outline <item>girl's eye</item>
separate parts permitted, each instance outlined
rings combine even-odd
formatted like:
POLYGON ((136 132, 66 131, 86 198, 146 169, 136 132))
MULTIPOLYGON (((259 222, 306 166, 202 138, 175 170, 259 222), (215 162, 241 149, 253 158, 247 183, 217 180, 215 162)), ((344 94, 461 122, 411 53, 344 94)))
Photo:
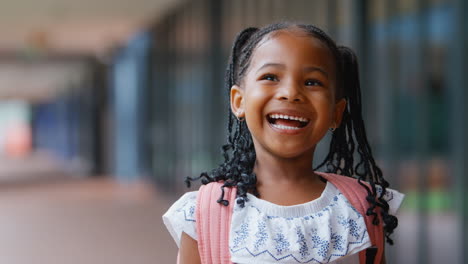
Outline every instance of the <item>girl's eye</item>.
POLYGON ((264 80, 273 81, 278 81, 278 79, 276 75, 271 74, 267 74, 265 75, 260 79, 264 80))
POLYGON ((305 83, 306 86, 323 86, 323 83, 317 80, 311 79, 310 80, 306 80, 305 83))

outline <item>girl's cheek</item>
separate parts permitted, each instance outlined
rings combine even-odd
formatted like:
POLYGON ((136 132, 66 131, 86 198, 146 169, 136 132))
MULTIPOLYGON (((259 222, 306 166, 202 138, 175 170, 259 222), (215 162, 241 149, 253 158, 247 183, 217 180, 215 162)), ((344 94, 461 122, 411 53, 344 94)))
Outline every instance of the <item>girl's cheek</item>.
POLYGON ((269 92, 268 89, 264 89, 263 87, 257 87, 253 88, 248 92, 247 96, 250 101, 258 100, 265 97, 269 96, 269 92))
POLYGON ((332 98, 331 94, 327 92, 312 92, 309 96, 311 97, 309 97, 311 101, 312 102, 316 102, 320 104, 324 104, 333 105, 334 101, 332 98))

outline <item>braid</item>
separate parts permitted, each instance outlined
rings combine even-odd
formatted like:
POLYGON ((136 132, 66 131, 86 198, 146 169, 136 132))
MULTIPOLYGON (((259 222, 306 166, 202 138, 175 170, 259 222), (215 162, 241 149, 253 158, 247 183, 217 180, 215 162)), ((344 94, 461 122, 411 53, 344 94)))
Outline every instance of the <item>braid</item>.
MULTIPOLYGON (((376 212, 378 206, 384 222, 386 238, 389 243, 393 243, 389 236, 398 224, 397 218, 388 213, 389 205, 383 198, 389 185, 383 177, 382 172, 374 160, 365 130, 362 114, 361 98, 357 59, 353 51, 345 47, 338 47, 332 39, 316 26, 284 22, 273 24, 263 28, 246 28, 238 34, 234 42, 225 76, 225 89, 229 92, 233 85, 240 85, 249 67, 251 58, 257 45, 267 35, 279 30, 298 29, 324 42, 332 53, 336 60, 336 74, 337 78, 336 99, 345 98, 347 103, 340 126, 333 133, 329 152, 322 163, 316 169, 323 167, 329 172, 351 177, 355 175, 359 182, 368 193, 367 200, 371 205, 365 214, 374 216, 373 223, 377 225, 380 221, 376 212), (354 156, 355 150, 359 157, 358 163, 354 166, 354 156), (378 196, 377 187, 381 187, 381 192, 378 196), (370 187, 362 181, 368 182, 370 187)), ((215 181, 224 181, 221 189, 222 193, 217 202, 226 205, 230 203, 224 199, 224 188, 237 186, 237 202, 242 208, 248 200, 247 193, 251 192, 258 197, 256 186, 257 179, 253 171, 256 159, 256 155, 251 134, 245 122, 237 120, 229 108, 227 144, 222 146, 222 153, 225 161, 210 172, 202 172, 199 177, 185 179, 188 187, 192 181, 201 179, 202 185, 215 181)))
POLYGON ((380 212, 384 221, 385 233, 388 243, 393 244, 392 240, 389 236, 397 226, 398 222, 396 217, 388 213, 389 207, 388 203, 383 198, 389 185, 383 177, 381 169, 377 166, 367 139, 362 113, 361 95, 357 60, 356 56, 352 50, 346 47, 338 47, 341 59, 340 71, 341 75, 343 95, 347 102, 347 106, 343 114, 341 125, 334 131, 330 145, 330 150, 325 159, 317 168, 326 166, 327 171, 348 176, 356 175, 360 184, 366 189, 368 194, 367 200, 371 205, 365 214, 374 216, 373 223, 377 225, 379 221, 376 207, 380 207, 380 212), (359 160, 354 167, 354 154, 355 150, 358 152, 359 160), (377 195, 377 186, 381 187, 380 195, 377 195), (368 182, 370 187, 363 183, 363 181, 368 182))
MULTIPOLYGON (((254 148, 252 138, 245 122, 241 122, 235 118, 230 109, 228 109, 228 143, 222 146, 222 151, 224 158, 224 162, 220 166, 209 173, 204 172, 197 178, 193 178, 187 177, 186 182, 189 187, 190 182, 202 178, 202 183, 206 184, 210 182, 223 180, 224 182, 221 188, 223 192, 217 202, 228 205, 228 201, 224 199, 224 187, 231 187, 236 186, 237 190, 238 202, 242 207, 247 199, 247 194, 250 190, 256 193, 256 177, 253 171, 256 157, 254 148)), ((244 61, 249 59, 252 53, 251 49, 246 48, 247 43, 254 33, 259 30, 256 28, 247 28, 239 33, 236 38, 232 47, 231 54, 225 76, 225 89, 229 92, 232 86, 239 83, 248 65, 244 61)))

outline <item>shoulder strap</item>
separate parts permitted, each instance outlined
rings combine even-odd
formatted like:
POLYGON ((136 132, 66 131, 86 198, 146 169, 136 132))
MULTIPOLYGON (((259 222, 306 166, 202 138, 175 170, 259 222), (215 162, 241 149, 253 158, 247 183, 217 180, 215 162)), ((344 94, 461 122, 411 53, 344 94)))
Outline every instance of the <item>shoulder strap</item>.
POLYGON ((360 252, 360 264, 380 264, 383 257, 384 242, 383 231, 383 222, 379 213, 378 216, 380 218, 379 225, 372 224, 373 216, 367 216, 366 212, 369 207, 369 204, 366 199, 367 195, 367 191, 361 186, 355 178, 348 177, 335 174, 316 172, 321 176, 338 188, 342 194, 346 197, 351 204, 360 214, 364 216, 367 230, 373 247, 360 252), (371 260, 373 257, 374 261, 371 260))
POLYGON ((221 195, 222 182, 213 182, 206 185, 201 186, 197 196, 196 219, 196 224, 198 240, 198 248, 202 264, 233 264, 230 260, 229 239, 229 235, 231 219, 236 196, 236 188, 224 188, 225 193, 223 198, 229 201, 228 207, 216 202, 221 195))

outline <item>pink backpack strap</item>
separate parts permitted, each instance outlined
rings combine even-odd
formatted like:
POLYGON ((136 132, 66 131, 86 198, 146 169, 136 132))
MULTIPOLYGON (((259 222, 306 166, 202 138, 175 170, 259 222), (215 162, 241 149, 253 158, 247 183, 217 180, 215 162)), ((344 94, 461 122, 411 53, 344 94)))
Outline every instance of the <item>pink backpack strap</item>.
POLYGON ((377 251, 375 255, 374 262, 369 262, 366 256, 370 249, 361 251, 360 253, 360 264, 367 264, 371 263, 376 264, 380 264, 383 258, 384 244, 383 222, 380 214, 378 214, 379 220, 379 225, 374 225, 372 222, 374 216, 367 216, 366 212, 370 205, 366 199, 367 195, 367 191, 364 187, 360 185, 357 179, 340 175, 328 173, 324 173, 316 172, 321 176, 332 183, 348 200, 355 209, 364 217, 368 233, 373 247, 377 248, 377 251))
POLYGON ((236 196, 236 188, 224 187, 224 199, 229 201, 229 205, 225 206, 217 202, 221 194, 221 186, 224 184, 220 182, 213 182, 206 185, 202 185, 197 195, 196 214, 196 224, 198 240, 198 248, 202 264, 233 264, 230 260, 229 239, 229 234, 232 214, 236 196))

